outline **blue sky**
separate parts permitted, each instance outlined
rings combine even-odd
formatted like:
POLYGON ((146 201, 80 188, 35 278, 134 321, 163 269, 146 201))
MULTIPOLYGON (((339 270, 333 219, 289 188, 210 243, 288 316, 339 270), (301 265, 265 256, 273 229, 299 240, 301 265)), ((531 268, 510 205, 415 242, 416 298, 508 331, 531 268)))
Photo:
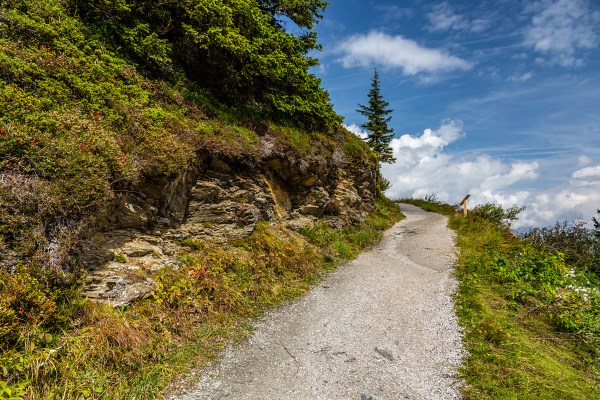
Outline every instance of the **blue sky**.
POLYGON ((374 67, 380 71, 382 94, 394 111, 391 123, 396 135, 392 144, 398 163, 383 166, 383 173, 394 185, 388 192, 389 197, 422 197, 427 194, 436 194, 438 199, 454 203, 470 192, 475 203, 493 202, 506 206, 515 204, 527 206, 519 226, 545 226, 559 220, 591 219, 600 207, 600 0, 540 0, 438 1, 332 0, 316 30, 324 50, 316 55, 322 64, 313 70, 329 92, 336 111, 345 118, 345 125, 357 133, 365 118, 356 112, 357 102, 365 105, 374 67))

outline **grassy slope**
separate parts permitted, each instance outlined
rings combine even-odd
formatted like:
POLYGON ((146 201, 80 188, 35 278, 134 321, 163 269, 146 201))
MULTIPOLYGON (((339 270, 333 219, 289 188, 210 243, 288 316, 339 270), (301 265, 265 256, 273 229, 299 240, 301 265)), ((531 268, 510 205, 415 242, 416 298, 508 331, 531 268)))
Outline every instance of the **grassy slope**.
POLYGON ((348 132, 307 132, 287 127, 277 127, 267 121, 253 120, 250 115, 235 115, 211 101, 209 93, 186 80, 182 71, 173 70, 163 76, 154 76, 106 38, 101 28, 85 23, 73 15, 66 2, 58 0, 11 0, 0 5, 0 185, 0 250, 17 258, 31 260, 43 267, 64 264, 79 220, 102 206, 117 191, 127 190, 146 177, 180 172, 199 151, 233 159, 253 159, 261 152, 258 132, 274 136, 281 152, 303 156, 328 154, 338 146, 352 159, 366 159, 370 157, 367 146, 348 132))
POLYGON ((274 226, 261 226, 250 239, 225 247, 208 243, 182 242, 183 268, 164 271, 158 278, 161 286, 152 299, 123 310, 114 310, 89 303, 81 297, 79 276, 69 263, 69 252, 76 240, 79 222, 99 209, 117 192, 129 189, 148 176, 173 174, 182 170, 198 151, 230 159, 255 159, 260 152, 259 134, 272 136, 282 154, 307 157, 329 156, 338 147, 354 162, 373 160, 364 142, 347 132, 308 132, 232 113, 211 101, 210 94, 185 79, 181 71, 172 70, 168 76, 156 77, 109 41, 100 29, 78 19, 62 0, 8 0, 0 4, 0 263, 16 264, 14 272, 0 267, 0 397, 69 398, 155 398, 168 380, 192 360, 203 360, 245 330, 242 321, 265 309, 301 293, 339 258, 349 258, 377 236, 377 232, 399 217, 390 204, 380 206, 364 226, 335 233, 319 225, 318 230, 328 238, 319 241, 324 250, 274 226))
POLYGON ((57 311, 55 317, 68 319, 60 332, 53 323, 25 327, 27 333, 21 346, 14 346, 2 354, 0 361, 5 369, 3 374, 13 391, 22 386, 25 397, 47 399, 74 398, 157 399, 173 379, 213 358, 227 344, 239 339, 249 332, 247 322, 269 308, 302 294, 325 273, 336 267, 339 261, 356 256, 361 249, 379 240, 382 231, 401 218, 400 210, 391 202, 380 199, 376 209, 363 224, 337 231, 320 224, 304 231, 306 237, 267 223, 260 224, 250 237, 228 245, 219 245, 201 241, 185 240, 180 243, 182 267, 162 270, 157 277, 159 285, 152 298, 118 311, 89 302, 73 295, 68 310, 57 311))
MULTIPOLYGON (((461 374, 467 383, 464 393, 466 399, 586 399, 600 398, 600 314, 600 297, 597 293, 587 297, 572 289, 575 285, 568 273, 572 266, 565 265, 562 258, 534 248, 509 233, 506 227, 472 214, 466 218, 455 213, 454 208, 445 204, 416 200, 411 202, 432 211, 444 213, 450 216, 450 226, 458 232, 457 244, 460 250, 457 274, 459 285, 456 301, 457 313, 463 327, 469 356, 461 374)), ((596 277, 588 276, 591 281, 596 277)))

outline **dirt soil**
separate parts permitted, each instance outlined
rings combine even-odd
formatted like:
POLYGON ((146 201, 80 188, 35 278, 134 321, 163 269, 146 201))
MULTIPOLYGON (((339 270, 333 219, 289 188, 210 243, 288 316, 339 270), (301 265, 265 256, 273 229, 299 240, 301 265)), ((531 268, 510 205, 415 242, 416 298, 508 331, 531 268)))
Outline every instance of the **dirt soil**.
POLYGON ((457 377, 457 370, 465 354, 451 296, 457 285, 452 274, 455 263, 455 250, 452 231, 447 228, 447 219, 441 215, 425 212, 419 208, 402 204, 402 209, 407 218, 386 232, 382 241, 375 247, 333 273, 304 297, 269 313, 256 323, 256 331, 248 341, 238 347, 227 349, 220 361, 197 373, 200 378, 195 387, 175 399, 181 400, 212 399, 295 399, 346 399, 369 400, 426 399, 460 399, 460 381, 457 377))

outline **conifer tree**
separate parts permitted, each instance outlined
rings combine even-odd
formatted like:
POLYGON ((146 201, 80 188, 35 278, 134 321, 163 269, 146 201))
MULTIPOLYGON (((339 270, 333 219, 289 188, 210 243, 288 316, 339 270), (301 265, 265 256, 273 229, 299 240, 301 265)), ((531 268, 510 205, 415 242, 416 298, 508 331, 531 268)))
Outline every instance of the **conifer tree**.
POLYGON ((393 129, 387 126, 391 119, 389 115, 394 111, 389 108, 389 103, 384 100, 381 94, 379 76, 377 69, 375 69, 373 76, 370 90, 368 94, 369 102, 367 106, 358 104, 357 112, 367 117, 368 121, 360 126, 368 131, 367 143, 377 157, 379 163, 392 163, 396 161, 389 143, 393 137, 393 129))

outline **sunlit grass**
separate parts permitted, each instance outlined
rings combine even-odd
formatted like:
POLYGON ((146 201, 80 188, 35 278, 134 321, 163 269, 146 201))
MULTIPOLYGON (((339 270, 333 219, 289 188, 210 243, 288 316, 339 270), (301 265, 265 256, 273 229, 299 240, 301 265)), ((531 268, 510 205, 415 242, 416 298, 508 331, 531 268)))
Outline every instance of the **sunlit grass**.
POLYGON ((495 224, 473 217, 452 216, 450 225, 458 232, 457 244, 460 250, 457 274, 460 283, 456 301, 457 313, 464 328, 465 340, 469 355, 462 372, 466 384, 463 391, 466 399, 587 399, 600 398, 600 386, 599 363, 595 356, 600 351, 598 337, 567 332, 557 326, 553 318, 558 309, 553 297, 531 288, 532 284, 522 278, 510 283, 500 283, 498 272, 493 265, 496 260, 523 248, 521 241, 504 229, 498 228, 495 224))
MULTIPOLYGON (((22 328, 30 331, 23 346, 16 343, 0 355, 1 372, 0 381, 8 382, 12 391, 23 385, 27 394, 24 398, 57 399, 103 398, 126 399, 160 399, 166 390, 176 390, 179 377, 215 358, 225 346, 243 339, 251 330, 249 322, 267 310, 303 294, 341 261, 356 257, 361 249, 377 241, 383 231, 401 218, 398 207, 392 202, 380 200, 375 211, 360 225, 334 230, 321 223, 306 231, 307 237, 287 230, 275 224, 260 223, 250 237, 224 245, 193 239, 179 241, 181 266, 164 268, 155 276, 158 286, 150 298, 119 310, 86 301, 72 293, 73 307, 57 311, 59 318, 67 318, 60 330, 42 322, 22 328)), ((42 306, 48 302, 37 281, 23 279, 24 284, 36 290, 34 300, 42 306)))

